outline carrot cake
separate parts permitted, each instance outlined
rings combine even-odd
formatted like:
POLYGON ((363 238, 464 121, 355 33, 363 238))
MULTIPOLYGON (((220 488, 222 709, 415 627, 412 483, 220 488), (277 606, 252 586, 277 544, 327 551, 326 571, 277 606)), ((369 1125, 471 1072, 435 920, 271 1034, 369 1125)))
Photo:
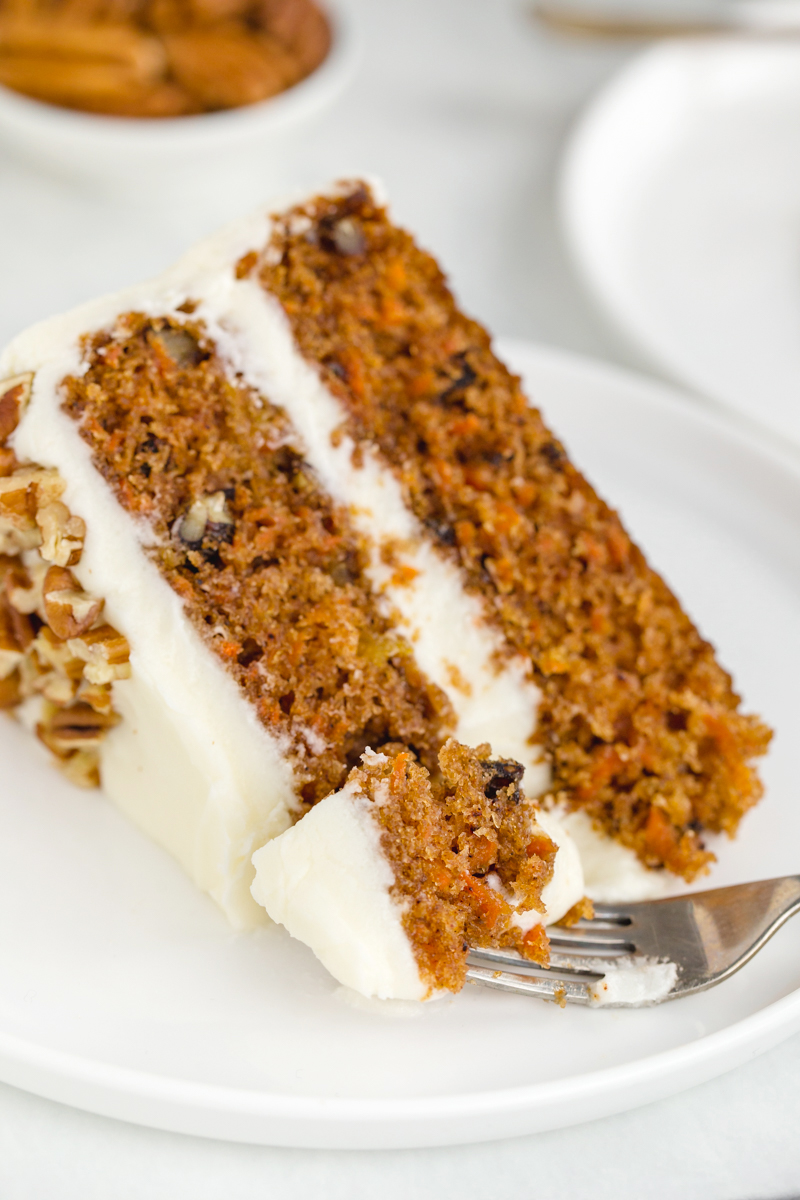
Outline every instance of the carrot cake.
MULTIPOLYGON (((596 874, 620 897, 653 894, 666 874, 692 881, 714 858, 703 842, 704 831, 732 833, 762 791, 751 760, 765 751, 770 733, 756 717, 742 714, 731 680, 682 608, 493 353, 488 333, 459 310, 435 261, 391 221, 375 186, 350 181, 236 224, 200 245, 161 278, 43 323, 20 335, 0 357, 0 703, 36 733, 74 782, 96 785, 174 856, 240 927, 266 918, 250 892, 258 849, 257 899, 288 913, 268 876, 290 878, 288 846, 317 857, 337 814, 382 854, 384 882, 406 922, 421 867, 405 854, 420 830, 406 819, 416 805, 427 809, 437 870, 468 862, 481 828, 518 829, 492 791, 491 763, 516 763, 512 792, 524 777, 525 813, 568 861, 577 840, 591 893, 596 874), (447 849, 444 829, 460 830, 447 849)), ((437 894, 445 929, 476 937, 475 896, 495 883, 506 907, 492 936, 504 937, 527 912, 555 914, 541 897, 554 865, 542 841, 518 897, 519 864, 507 868, 502 836, 491 861, 437 894)), ((464 964, 451 954, 446 966, 418 974, 427 990, 453 986, 464 964)), ((411 939, 417 968, 427 954, 411 939)))

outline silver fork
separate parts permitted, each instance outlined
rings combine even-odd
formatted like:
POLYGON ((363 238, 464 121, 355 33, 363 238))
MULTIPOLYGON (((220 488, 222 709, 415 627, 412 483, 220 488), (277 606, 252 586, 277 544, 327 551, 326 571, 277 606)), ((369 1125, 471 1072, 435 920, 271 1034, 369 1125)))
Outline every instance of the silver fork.
POLYGON ((746 964, 781 926, 800 909, 800 875, 722 888, 673 898, 636 903, 596 904, 594 920, 582 920, 570 928, 550 927, 551 967, 541 968, 508 951, 477 949, 469 951, 467 979, 475 984, 564 1003, 626 1007, 634 1003, 657 1003, 705 990, 725 980, 746 964), (650 992, 643 1001, 638 980, 649 984, 650 992), (661 968, 643 977, 640 969, 661 968), (639 976, 624 973, 639 970, 639 976))

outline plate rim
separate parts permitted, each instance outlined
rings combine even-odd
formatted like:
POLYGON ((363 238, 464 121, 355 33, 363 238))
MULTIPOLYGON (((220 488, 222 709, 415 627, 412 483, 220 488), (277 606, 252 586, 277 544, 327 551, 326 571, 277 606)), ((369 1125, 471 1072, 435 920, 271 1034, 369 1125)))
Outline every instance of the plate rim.
POLYGON ((65 1052, 49 1050, 10 1035, 0 1034, 0 1073, 4 1082, 51 1100, 103 1116, 171 1132, 249 1144, 322 1149, 405 1149, 476 1143, 568 1127, 619 1113, 669 1096, 723 1074, 775 1046, 800 1029, 800 988, 749 1016, 689 1043, 611 1067, 547 1082, 447 1097, 351 1098, 290 1095, 193 1082, 85 1059, 65 1052), (476 1118, 485 1123, 476 1129, 476 1118))
MULTIPOLYGON (((717 1076, 764 1052, 800 1029, 800 987, 719 1030, 683 1044, 620 1064, 544 1082, 443 1096, 359 1098, 281 1093, 193 1081, 122 1066, 48 1047, 0 1030, 0 1079, 6 1083, 75 1108, 153 1128, 222 1140, 287 1147, 358 1149, 418 1148, 494 1140, 575 1125, 655 1101, 717 1076)), ((795 449, 722 406, 693 398, 679 388, 591 357, 521 339, 499 338, 496 348, 512 369, 524 374, 542 369, 589 382, 593 378, 637 396, 649 406, 676 414, 736 444, 741 450, 764 457, 792 475, 800 487, 800 448, 795 449)))

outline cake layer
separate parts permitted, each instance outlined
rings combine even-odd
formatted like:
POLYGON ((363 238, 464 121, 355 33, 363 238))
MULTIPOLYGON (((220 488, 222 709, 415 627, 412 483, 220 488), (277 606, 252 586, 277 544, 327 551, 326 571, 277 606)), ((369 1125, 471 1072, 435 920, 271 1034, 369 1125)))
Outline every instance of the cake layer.
POLYGON ((702 846, 702 829, 733 833, 742 815, 762 794, 750 760, 765 750, 770 733, 758 719, 740 714, 731 681, 678 602, 627 535, 617 515, 597 496, 521 391, 520 384, 493 354, 487 331, 460 312, 436 263, 396 226, 368 187, 357 182, 335 194, 320 196, 279 217, 267 250, 243 259, 242 267, 283 305, 299 348, 340 404, 343 432, 392 470, 418 526, 430 531, 441 554, 458 567, 466 592, 482 601, 484 617, 502 637, 505 654, 532 667, 531 679, 541 693, 537 730, 553 772, 552 800, 587 813, 592 821, 636 852, 646 866, 665 866, 690 880, 714 857, 702 846))
POLYGON ((414 745, 422 758, 432 763, 451 718, 446 698, 421 675, 411 649, 381 612, 364 569, 366 551, 346 511, 320 486, 286 413, 230 375, 202 322, 128 315, 87 344, 88 370, 64 383, 65 407, 95 449, 95 459, 123 508, 148 524, 154 539, 149 556, 181 600, 186 616, 236 681, 262 723, 286 744, 299 800, 312 804, 339 786, 367 741, 400 741, 414 745))

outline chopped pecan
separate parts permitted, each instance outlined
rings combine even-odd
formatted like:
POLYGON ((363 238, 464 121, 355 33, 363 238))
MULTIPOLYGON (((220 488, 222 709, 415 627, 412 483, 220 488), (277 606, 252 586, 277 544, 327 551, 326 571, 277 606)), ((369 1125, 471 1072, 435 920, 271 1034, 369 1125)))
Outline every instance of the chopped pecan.
POLYGON ((43 536, 38 518, 42 510, 57 502, 64 489, 64 485, 57 471, 36 466, 24 466, 5 476, 0 476, 0 553, 18 553, 23 550, 36 548, 41 545, 43 536))
POLYGON ((20 564, 20 560, 19 556, 15 555, 0 554, 0 585, 5 587, 5 581, 9 573, 19 570, 20 564))
POLYGON ((234 523, 227 506, 227 498, 224 491, 219 491, 200 498, 193 503, 184 517, 176 525, 178 535, 181 541, 188 545, 198 545, 206 536, 216 541, 232 541, 234 523))
MULTIPOLYGON (((99 742, 120 719, 112 708, 111 682, 130 676, 129 649, 126 639, 108 624, 99 625, 104 602, 84 592, 68 567, 80 560, 86 531, 84 520, 73 516, 60 498, 66 486, 57 471, 35 465, 20 465, 11 451, 0 448, 0 704, 0 709, 12 709, 28 699, 41 697, 42 713, 36 732, 53 753, 67 776, 82 787, 99 786, 99 742)), ((8 419, 12 400, 20 409, 29 396, 30 378, 0 383, 0 422, 8 419)), ((205 524, 220 516, 212 503, 205 524)), ((219 494, 224 519, 224 493, 219 494)))
POLYGON ((3 602, 0 606, 0 680, 8 678, 18 670, 24 656, 23 649, 20 645, 13 628, 9 606, 3 602))
POLYGON ((42 541, 35 522, 36 506, 36 486, 35 482, 36 468, 20 469, 9 476, 0 477, 0 531, 5 543, 3 549, 5 553, 17 554, 21 549, 33 548, 42 541))
POLYGON ((56 636, 65 640, 78 637, 90 630, 99 617, 103 607, 103 599, 97 600, 82 591, 69 569, 51 565, 44 580, 42 592, 45 615, 48 625, 56 636))
POLYGON ((26 699, 41 693, 48 681, 54 678, 53 672, 41 664, 36 654, 29 652, 22 659, 19 669, 19 684, 21 699, 26 699))
POLYGON ((34 521, 22 529, 18 521, 11 521, 0 514, 0 555, 17 555, 23 551, 33 549, 41 544, 41 534, 34 521))
POLYGON ((81 749, 74 752, 59 761, 59 765, 64 775, 75 785, 86 788, 96 788, 100 786, 100 769, 99 756, 96 749, 81 749))
POLYGON ((0 444, 4 443, 17 426, 31 395, 33 377, 33 373, 25 373, 0 382, 0 444))
POLYGON ((24 568, 17 559, 14 565, 5 572, 4 581, 6 594, 11 605, 19 613, 27 615, 35 613, 45 620, 42 596, 42 586, 48 567, 44 562, 37 561, 24 568))
POLYGON ((68 643, 61 639, 49 628, 46 626, 39 630, 33 645, 36 658, 45 670, 54 670, 69 679, 77 681, 82 678, 86 661, 77 655, 69 648, 68 643))
POLYGON ((45 561, 60 567, 72 566, 80 562, 86 531, 85 522, 79 517, 72 516, 68 508, 61 502, 57 500, 39 508, 36 514, 36 521, 42 536, 42 543, 38 550, 45 561))
POLYGON ((0 710, 7 710, 16 707, 20 702, 22 698, 20 686, 20 677, 18 672, 14 672, 0 679, 0 710))
POLYGON ((116 680, 129 678, 131 672, 129 660, 130 648, 126 638, 111 626, 104 624, 76 638, 69 639, 66 644, 69 651, 85 663, 84 676, 90 683, 103 684, 116 680))
POLYGON ((88 704, 98 713, 110 713, 112 709, 112 693, 110 684, 93 684, 82 678, 77 695, 78 699, 88 704))
POLYGON ((34 640, 33 628, 28 617, 14 609, 4 594, 0 599, 0 646, 10 650, 14 650, 24 653, 34 640))
POLYGON ((58 707, 46 706, 42 721, 37 726, 37 735, 57 756, 63 756, 73 750, 79 750, 99 745, 108 730, 119 722, 119 718, 114 713, 104 714, 99 713, 87 704, 78 702, 67 707, 58 707))
POLYGON ((366 248, 366 239, 360 225, 352 217, 344 217, 340 220, 332 221, 325 219, 320 222, 321 234, 321 242, 326 249, 333 250, 344 257, 362 255, 366 248))
POLYGON ((74 680, 55 672, 49 672, 40 682, 40 692, 48 700, 60 706, 69 705, 76 696, 76 684, 74 680))
POLYGON ((33 465, 20 466, 11 476, 0 478, 0 513, 5 516, 23 515, 34 517, 37 508, 57 500, 63 492, 65 486, 57 470, 33 465))
POLYGON ((172 328, 168 327, 158 332, 155 336, 172 362, 179 368, 195 365, 203 359, 203 352, 197 340, 189 330, 182 328, 172 328))

